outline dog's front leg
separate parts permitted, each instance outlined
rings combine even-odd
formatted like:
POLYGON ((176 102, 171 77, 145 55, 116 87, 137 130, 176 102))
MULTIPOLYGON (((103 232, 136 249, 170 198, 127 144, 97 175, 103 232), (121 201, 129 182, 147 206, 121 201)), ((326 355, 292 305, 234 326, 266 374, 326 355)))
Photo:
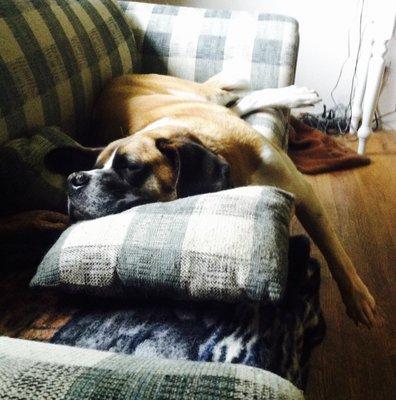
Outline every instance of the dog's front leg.
POLYGON ((374 299, 365 285, 360 278, 351 260, 342 245, 328 217, 319 200, 313 191, 312 186, 305 182, 297 192, 296 214, 299 220, 319 248, 326 259, 333 278, 337 283, 348 314, 356 323, 360 322, 369 327, 375 324, 376 318, 376 305, 374 299))
POLYGON ((271 88, 251 91, 244 94, 240 93, 240 98, 231 109, 239 116, 243 116, 252 112, 262 110, 271 107, 292 108, 313 105, 321 100, 318 94, 313 90, 303 87, 292 86, 277 88, 271 88))
POLYGON ((376 306, 375 301, 367 288, 360 278, 351 260, 344 249, 325 211, 310 185, 296 168, 290 158, 279 149, 269 144, 265 144, 261 153, 263 165, 254 178, 252 184, 260 183, 279 187, 293 193, 296 198, 296 215, 306 230, 325 257, 332 275, 339 288, 349 316, 356 322, 362 323, 369 327, 376 323, 376 306))

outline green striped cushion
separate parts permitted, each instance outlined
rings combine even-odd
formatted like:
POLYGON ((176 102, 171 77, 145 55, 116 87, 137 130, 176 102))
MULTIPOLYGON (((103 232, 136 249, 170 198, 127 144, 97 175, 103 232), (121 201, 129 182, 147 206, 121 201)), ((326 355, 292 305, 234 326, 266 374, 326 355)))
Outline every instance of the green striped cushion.
POLYGON ((55 127, 45 127, 33 131, 24 137, 12 140, 0 145, 0 185, 2 192, 0 199, 0 215, 35 209, 65 210, 66 201, 65 178, 60 175, 52 173, 45 168, 44 158, 47 153, 54 148, 67 145, 78 145, 75 141, 55 127))
POLYGON ((75 138, 82 139, 88 125, 92 103, 107 81, 113 77, 132 71, 133 61, 136 51, 133 33, 122 11, 115 0, 0 0, 0 143, 23 136, 28 129, 39 126, 59 126, 75 138))

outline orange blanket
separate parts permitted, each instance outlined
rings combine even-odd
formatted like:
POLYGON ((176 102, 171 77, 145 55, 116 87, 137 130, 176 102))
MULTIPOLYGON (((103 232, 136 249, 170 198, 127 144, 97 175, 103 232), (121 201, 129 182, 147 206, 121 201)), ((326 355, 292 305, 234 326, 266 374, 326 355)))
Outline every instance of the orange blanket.
POLYGON ((371 160, 367 157, 359 155, 355 152, 328 135, 305 124, 292 116, 290 119, 290 130, 288 154, 295 164, 300 172, 307 174, 315 174, 337 170, 352 168, 369 164, 371 160))

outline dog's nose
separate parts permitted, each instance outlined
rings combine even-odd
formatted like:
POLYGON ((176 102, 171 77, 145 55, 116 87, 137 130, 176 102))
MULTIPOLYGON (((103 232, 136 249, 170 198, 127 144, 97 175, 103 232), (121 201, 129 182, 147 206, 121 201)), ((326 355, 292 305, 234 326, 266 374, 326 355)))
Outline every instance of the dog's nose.
POLYGON ((90 180, 90 176, 87 173, 83 172, 75 172, 77 173, 73 173, 68 177, 68 181, 70 185, 76 188, 77 187, 85 186, 89 181, 90 180))

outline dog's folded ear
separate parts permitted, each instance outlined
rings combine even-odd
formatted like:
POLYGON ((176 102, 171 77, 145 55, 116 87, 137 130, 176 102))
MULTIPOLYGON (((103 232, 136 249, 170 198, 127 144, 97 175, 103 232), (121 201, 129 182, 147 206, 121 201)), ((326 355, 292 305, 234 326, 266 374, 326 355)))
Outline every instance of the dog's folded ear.
POLYGON ((97 158, 103 149, 101 148, 93 148, 78 146, 64 146, 52 150, 44 157, 44 162, 47 169, 52 172, 64 175, 68 175, 74 172, 92 169, 95 164, 97 158))
POLYGON ((156 139, 156 147, 167 157, 175 169, 176 175, 176 190, 178 198, 217 191, 227 189, 231 187, 230 176, 230 167, 223 157, 217 155, 198 142, 185 137, 179 137, 170 139, 156 139))

